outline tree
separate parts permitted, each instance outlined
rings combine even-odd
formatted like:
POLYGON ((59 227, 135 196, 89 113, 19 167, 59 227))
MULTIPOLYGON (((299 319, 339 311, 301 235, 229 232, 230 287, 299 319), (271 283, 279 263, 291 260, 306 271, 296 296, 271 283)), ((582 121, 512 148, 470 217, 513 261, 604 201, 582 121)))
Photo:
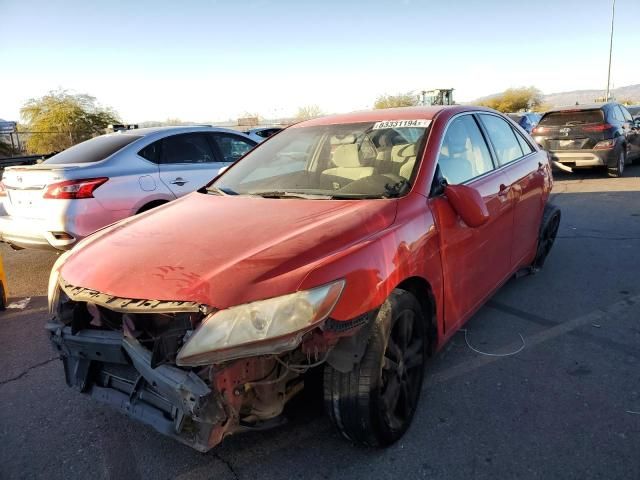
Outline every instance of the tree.
POLYGON ((318 105, 309 105, 303 106, 298 108, 296 115, 296 120, 302 121, 318 117, 324 114, 318 105))
POLYGON ((542 95, 540 91, 534 87, 524 87, 520 88, 511 88, 504 91, 503 93, 487 99, 479 104, 503 112, 516 112, 524 110, 530 110, 535 109, 542 104, 542 95))
POLYGON ((410 93, 400 93, 395 95, 391 95, 387 94, 379 96, 374 103, 374 108, 377 109, 414 106, 418 105, 418 96, 410 93))
POLYGON ((65 90, 51 91, 45 96, 28 100, 22 107, 20 112, 22 117, 27 123, 27 130, 31 132, 26 142, 27 150, 32 153, 45 153, 61 151, 71 146, 103 133, 109 124, 120 123, 118 116, 112 109, 102 107, 96 104, 96 99, 86 94, 72 94, 65 90))

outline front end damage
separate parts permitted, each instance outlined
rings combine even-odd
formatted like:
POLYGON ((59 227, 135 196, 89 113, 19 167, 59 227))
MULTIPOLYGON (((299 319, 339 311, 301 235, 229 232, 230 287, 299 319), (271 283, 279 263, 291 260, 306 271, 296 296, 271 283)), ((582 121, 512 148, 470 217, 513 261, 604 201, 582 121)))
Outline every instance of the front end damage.
POLYGON ((124 299, 68 284, 61 279, 51 306, 54 317, 46 326, 52 343, 62 359, 67 384, 99 401, 107 404, 173 438, 203 452, 217 445, 227 435, 247 430, 267 428, 281 423, 281 414, 287 401, 303 389, 304 373, 310 368, 332 358, 337 368, 348 370, 350 361, 358 360, 359 352, 352 345, 357 338, 367 339, 361 327, 368 323, 368 315, 350 322, 335 322, 329 319, 300 334, 295 342, 274 343, 273 353, 263 346, 259 352, 239 358, 236 350, 233 356, 206 365, 178 366, 177 358, 184 345, 212 311, 195 303, 124 299), (291 350, 281 351, 284 344, 294 346, 291 350))

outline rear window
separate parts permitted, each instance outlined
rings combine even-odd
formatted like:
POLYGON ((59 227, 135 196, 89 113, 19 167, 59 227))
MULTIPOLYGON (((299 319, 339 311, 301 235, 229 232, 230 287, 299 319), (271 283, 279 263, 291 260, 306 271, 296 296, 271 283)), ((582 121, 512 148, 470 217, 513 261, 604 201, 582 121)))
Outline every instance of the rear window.
POLYGON ((604 116, 602 110, 598 109, 592 110, 560 111, 547 113, 538 124, 546 126, 568 126, 585 124, 600 123, 604 122, 604 116))
POLYGON ((71 147, 56 155, 46 160, 44 164, 64 164, 87 163, 93 163, 103 160, 124 147, 129 144, 142 137, 141 136, 131 135, 122 135, 117 134, 102 136, 91 139, 71 147))

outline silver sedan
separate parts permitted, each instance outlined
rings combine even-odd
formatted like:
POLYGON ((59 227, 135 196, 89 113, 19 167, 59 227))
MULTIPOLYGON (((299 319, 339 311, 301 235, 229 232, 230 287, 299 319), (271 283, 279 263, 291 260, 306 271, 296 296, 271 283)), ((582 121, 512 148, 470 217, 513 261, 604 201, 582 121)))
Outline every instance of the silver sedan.
POLYGON ((67 250, 84 237, 105 226, 127 217, 153 208, 201 188, 217 175, 220 169, 230 165, 254 147, 256 142, 243 133, 215 127, 195 126, 191 127, 164 127, 129 130, 97 137, 70 148, 37 165, 7 168, 2 177, 5 197, 3 202, 5 211, 0 218, 0 240, 16 247, 67 250))

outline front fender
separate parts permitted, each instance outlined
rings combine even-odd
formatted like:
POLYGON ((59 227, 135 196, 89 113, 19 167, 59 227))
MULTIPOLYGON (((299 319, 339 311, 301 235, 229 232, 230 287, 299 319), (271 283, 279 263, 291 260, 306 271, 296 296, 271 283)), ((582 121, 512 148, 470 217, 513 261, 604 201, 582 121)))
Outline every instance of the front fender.
POLYGON ((441 290, 442 274, 437 230, 425 197, 421 195, 410 195, 400 200, 396 221, 388 228, 341 252, 314 269, 305 277, 300 286, 302 290, 341 278, 346 280, 345 288, 331 316, 334 320, 343 321, 350 320, 380 307, 393 290, 404 280, 413 277, 421 277, 429 283, 437 300, 441 290))

